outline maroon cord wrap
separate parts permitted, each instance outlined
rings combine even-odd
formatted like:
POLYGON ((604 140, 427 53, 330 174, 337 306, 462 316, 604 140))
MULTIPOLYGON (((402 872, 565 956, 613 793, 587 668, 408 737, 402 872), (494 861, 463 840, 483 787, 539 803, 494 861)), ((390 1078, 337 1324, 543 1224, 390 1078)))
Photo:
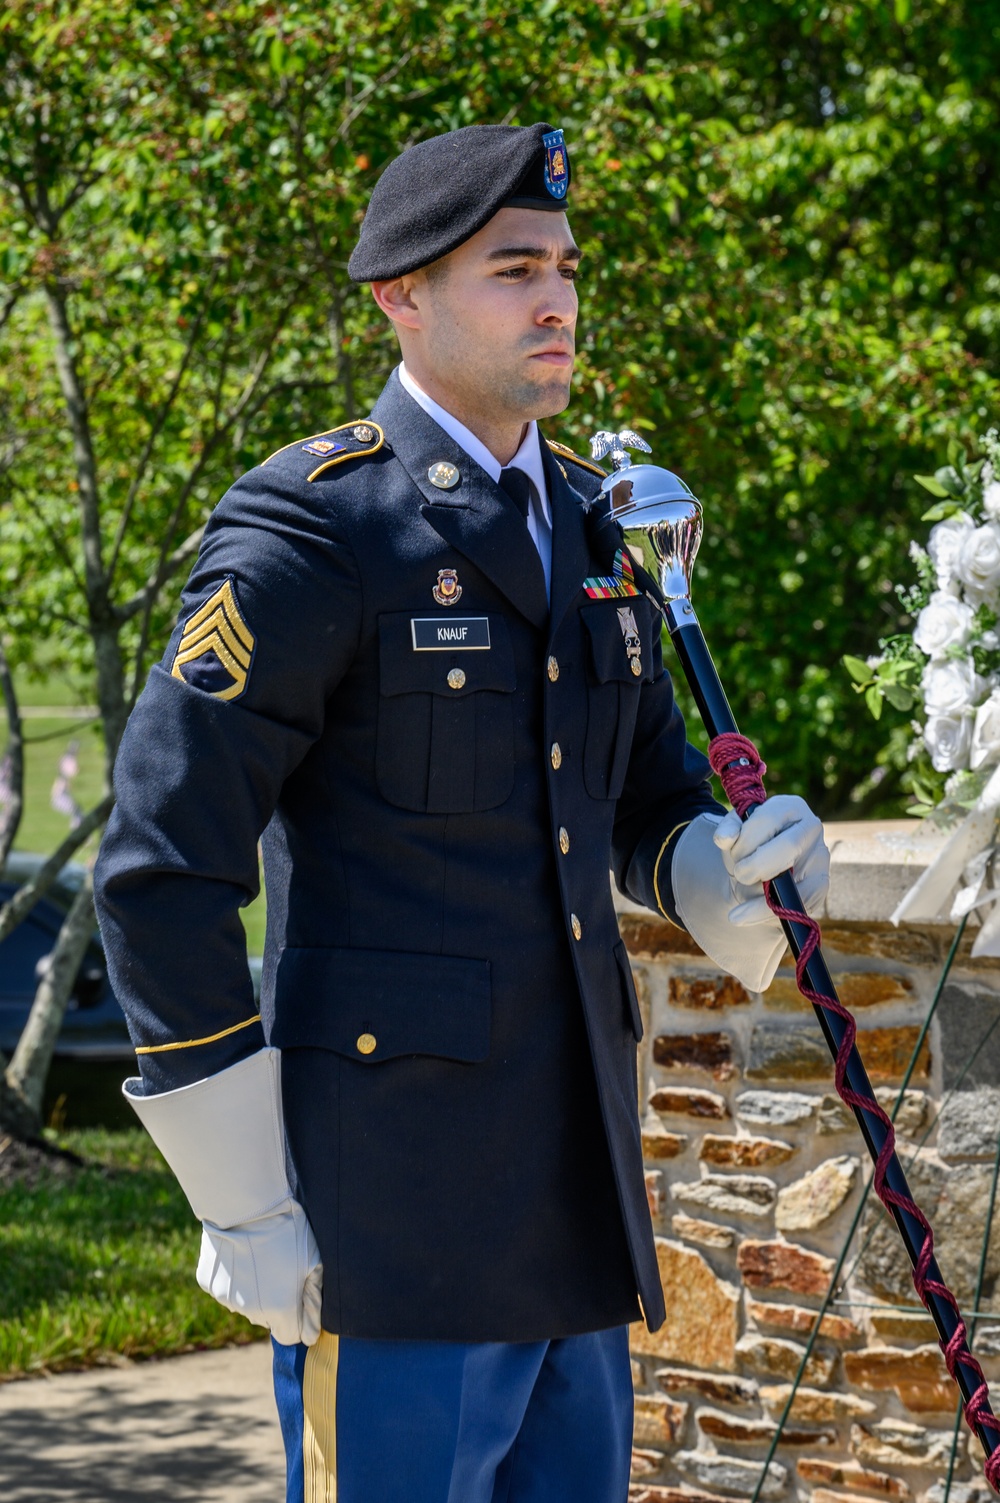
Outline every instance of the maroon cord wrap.
MULTIPOLYGON (((947 1286, 927 1274, 934 1252, 933 1228, 914 1201, 885 1185, 887 1167, 896 1149, 892 1120, 874 1098, 852 1091, 845 1078, 848 1060, 856 1041, 857 1027, 851 1012, 836 998, 818 993, 807 984, 805 968, 821 941, 818 921, 802 912, 781 908, 768 882, 763 889, 771 911, 780 919, 793 922, 809 931, 796 962, 796 979, 799 990, 809 1001, 841 1019, 845 1030, 835 1061, 835 1086, 840 1097, 850 1108, 859 1107, 882 1124, 887 1135, 874 1167, 873 1185, 877 1195, 887 1208, 895 1206, 913 1218, 924 1231, 924 1240, 913 1273, 913 1285, 926 1308, 928 1294, 936 1295, 953 1310, 957 1323, 949 1342, 940 1344, 952 1380, 960 1363, 978 1379, 978 1385, 963 1410, 971 1430, 982 1422, 994 1429, 996 1420, 981 1409, 990 1392, 980 1365, 967 1347, 967 1330, 956 1300, 947 1286)), ((766 801, 762 778, 767 770, 751 740, 738 734, 724 732, 711 740, 708 758, 729 800, 741 819, 750 808, 766 801)), ((986 1458, 984 1468, 987 1480, 995 1491, 1000 1493, 1000 1448, 986 1458)))

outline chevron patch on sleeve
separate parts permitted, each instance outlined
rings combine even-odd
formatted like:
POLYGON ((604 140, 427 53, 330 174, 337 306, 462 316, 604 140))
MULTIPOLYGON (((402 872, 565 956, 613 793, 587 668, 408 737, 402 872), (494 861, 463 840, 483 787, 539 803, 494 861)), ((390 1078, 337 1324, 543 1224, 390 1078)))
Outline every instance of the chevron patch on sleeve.
POLYGON ((207 694, 223 700, 235 700, 245 691, 254 652, 255 639, 240 610, 231 576, 186 622, 171 668, 172 675, 207 694))

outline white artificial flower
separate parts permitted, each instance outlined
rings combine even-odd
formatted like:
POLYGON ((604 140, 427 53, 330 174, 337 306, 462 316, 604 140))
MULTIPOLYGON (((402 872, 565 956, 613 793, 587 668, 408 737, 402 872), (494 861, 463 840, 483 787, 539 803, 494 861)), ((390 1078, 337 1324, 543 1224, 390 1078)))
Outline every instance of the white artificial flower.
POLYGON ((908 555, 912 562, 918 563, 927 556, 926 550, 919 544, 915 540, 911 540, 908 549, 908 555))
POLYGON ((992 521, 965 533, 962 537, 954 571, 960 581, 966 586, 970 599, 978 603, 986 600, 995 601, 1000 590, 1000 527, 992 521))
POLYGON ((940 590, 933 592, 928 603, 919 613, 913 635, 914 644, 931 658, 940 657, 950 648, 964 646, 968 640, 972 627, 974 613, 970 607, 952 595, 940 590))
POLYGON ((974 770, 988 762, 1000 761, 1000 689, 995 689, 976 711, 973 727, 970 754, 970 767, 974 770))
POLYGON ((925 706, 929 714, 937 716, 949 716, 968 715, 987 688, 985 681, 977 674, 971 659, 927 662, 922 675, 922 689, 925 706))
POLYGON ((934 565, 939 589, 954 594, 958 593, 956 570, 958 554, 966 534, 974 530, 974 523, 967 513, 961 512, 956 515, 936 524, 931 530, 928 540, 927 550, 934 565))
POLYGON ((971 740, 972 724, 968 715, 930 715, 923 729, 923 738, 935 769, 941 773, 966 767, 971 740))
POLYGON ((1000 519, 1000 481, 992 479, 984 485, 982 501, 983 509, 988 517, 994 520, 1000 519))

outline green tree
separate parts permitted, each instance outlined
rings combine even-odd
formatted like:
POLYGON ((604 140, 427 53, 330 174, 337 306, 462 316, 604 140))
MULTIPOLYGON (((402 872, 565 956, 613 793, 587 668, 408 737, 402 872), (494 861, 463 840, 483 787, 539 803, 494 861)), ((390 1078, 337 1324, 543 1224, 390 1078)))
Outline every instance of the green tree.
MULTIPOLYGON (((984 426, 996 407, 998 198, 995 187, 1000 25, 988 0, 821 4, 818 0, 570 1, 512 7, 497 0, 381 5, 223 0, 208 10, 189 1, 7 0, 0 24, 0 562, 3 638, 11 667, 22 672, 72 669, 93 687, 104 737, 108 789, 90 829, 106 817, 114 755, 129 708, 169 628, 178 588, 212 504, 233 477, 291 438, 364 414, 396 357, 389 329, 344 270, 371 185, 387 160, 416 139, 476 121, 548 119, 565 126, 574 162, 573 227, 585 250, 580 370, 574 407, 552 431, 582 447, 593 428, 637 425, 654 440, 654 460, 679 470, 707 503, 707 536, 696 589, 700 613, 744 728, 761 742, 777 785, 805 793, 824 814, 895 808, 896 772, 873 780, 886 733, 866 719, 838 662, 900 625, 893 591, 922 502, 905 477, 932 466, 945 433, 984 426)), ((71 968, 63 963, 37 1038, 6 1071, 6 1091, 36 1123, 52 1030, 71 968)), ((0 912, 0 937, 27 909, 46 877, 0 912)), ((85 896, 60 956, 91 924, 85 896)))

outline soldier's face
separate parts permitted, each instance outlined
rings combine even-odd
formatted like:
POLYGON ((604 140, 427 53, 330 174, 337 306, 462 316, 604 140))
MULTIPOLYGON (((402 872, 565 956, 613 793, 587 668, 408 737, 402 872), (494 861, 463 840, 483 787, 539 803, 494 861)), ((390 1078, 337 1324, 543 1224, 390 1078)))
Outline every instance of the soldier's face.
POLYGON ((423 366, 439 386, 461 396, 463 407, 480 406, 494 418, 522 422, 559 413, 568 405, 574 360, 578 298, 574 282, 580 256, 563 213, 504 207, 479 233, 428 271, 421 272, 413 294, 421 310, 420 355, 423 366))

